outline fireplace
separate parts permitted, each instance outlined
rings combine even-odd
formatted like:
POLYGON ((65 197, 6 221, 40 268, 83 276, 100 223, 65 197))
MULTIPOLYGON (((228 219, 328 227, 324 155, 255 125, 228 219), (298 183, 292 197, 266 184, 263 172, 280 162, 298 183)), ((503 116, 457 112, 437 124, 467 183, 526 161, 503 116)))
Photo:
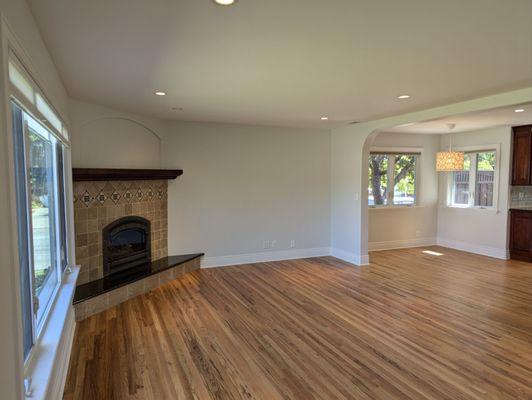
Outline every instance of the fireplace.
POLYGON ((129 269, 146 263, 151 260, 151 256, 150 221, 144 218, 136 216, 128 216, 119 219, 111 223, 104 228, 102 232, 103 246, 103 275, 106 276, 125 271, 129 269))

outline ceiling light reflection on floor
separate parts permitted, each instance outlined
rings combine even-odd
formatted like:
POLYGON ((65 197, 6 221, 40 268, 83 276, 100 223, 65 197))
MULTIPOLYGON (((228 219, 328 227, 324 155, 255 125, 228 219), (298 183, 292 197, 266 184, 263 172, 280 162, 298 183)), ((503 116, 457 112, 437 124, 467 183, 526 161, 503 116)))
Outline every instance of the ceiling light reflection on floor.
POLYGON ((422 252, 422 253, 435 256, 442 256, 445 254, 429 250, 425 250, 423 251, 422 252))

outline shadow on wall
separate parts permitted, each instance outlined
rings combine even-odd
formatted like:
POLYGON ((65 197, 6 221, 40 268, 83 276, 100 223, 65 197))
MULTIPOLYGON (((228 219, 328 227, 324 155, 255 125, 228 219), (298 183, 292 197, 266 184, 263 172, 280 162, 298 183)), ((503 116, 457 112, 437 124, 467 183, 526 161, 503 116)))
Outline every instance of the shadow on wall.
POLYGON ((83 124, 74 133, 72 139, 73 166, 78 167, 125 168, 162 168, 162 138, 150 128, 139 122, 131 119, 120 117, 105 117, 93 120, 83 124))

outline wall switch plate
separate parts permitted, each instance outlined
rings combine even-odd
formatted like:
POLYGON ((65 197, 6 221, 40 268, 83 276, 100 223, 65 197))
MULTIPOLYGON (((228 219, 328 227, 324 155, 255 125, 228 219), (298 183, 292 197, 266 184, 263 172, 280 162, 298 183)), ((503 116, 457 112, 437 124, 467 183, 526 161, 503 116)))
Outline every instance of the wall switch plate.
POLYGON ((291 240, 290 243, 290 248, 294 248, 295 246, 295 240, 291 240))

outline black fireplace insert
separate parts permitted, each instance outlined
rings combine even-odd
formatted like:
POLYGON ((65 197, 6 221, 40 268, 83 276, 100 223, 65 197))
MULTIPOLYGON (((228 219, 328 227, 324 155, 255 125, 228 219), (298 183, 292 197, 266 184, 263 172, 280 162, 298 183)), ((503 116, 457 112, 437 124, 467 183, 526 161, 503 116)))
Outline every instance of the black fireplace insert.
POLYGON ((144 218, 136 216, 127 216, 119 219, 111 223, 104 228, 102 233, 103 245, 103 274, 106 276, 125 271, 128 269, 150 262, 151 258, 150 221, 144 218))

